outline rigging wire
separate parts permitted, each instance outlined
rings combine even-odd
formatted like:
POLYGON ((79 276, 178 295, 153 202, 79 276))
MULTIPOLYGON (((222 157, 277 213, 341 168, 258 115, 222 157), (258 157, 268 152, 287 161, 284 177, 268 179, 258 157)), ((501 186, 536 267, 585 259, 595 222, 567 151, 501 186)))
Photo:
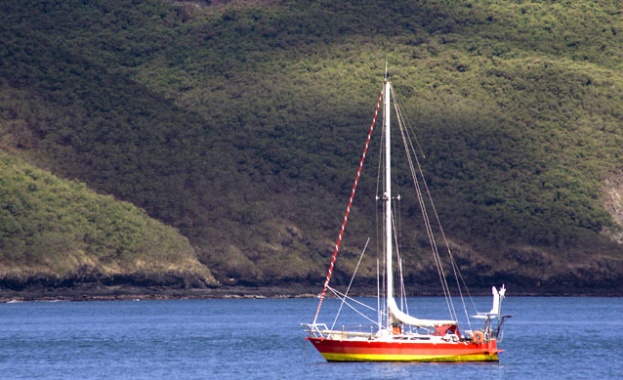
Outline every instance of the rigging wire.
MULTIPOLYGON (((349 296, 348 295, 352 286, 352 284, 357 273, 362 260, 368 245, 370 238, 368 238, 363 249, 352 275, 346 291, 344 292, 345 296, 349 296)), ((331 329, 334 327, 338 319, 344 304, 344 299, 337 312, 332 326, 331 329)))
MULTIPOLYGON (((476 310, 473 299, 451 251, 450 246, 443 230, 438 213, 433 202, 431 193, 424 176, 417 150, 425 157, 423 150, 417 138, 413 127, 406 123, 394 92, 391 91, 395 111, 413 183, 424 221, 424 227, 429 240, 435 264, 445 297, 449 313, 454 320, 458 321, 457 313, 452 301, 452 297, 434 233, 428 207, 432 209, 432 215, 438 227, 445 245, 467 321, 471 330, 470 319, 467 312, 461 284, 465 287, 468 296, 476 310)), ((379 196, 382 171, 382 160, 379 160, 377 171, 376 205, 377 235, 376 243, 377 249, 377 317, 378 321, 374 321, 359 311, 353 304, 354 303, 372 310, 373 308, 348 296, 352 284, 370 240, 367 240, 345 294, 343 294, 329 286, 331 277, 360 176, 382 99, 384 95, 382 90, 379 98, 360 163, 349 201, 324 285, 313 322, 316 323, 327 289, 343 301, 340 306, 331 329, 333 329, 344 306, 344 304, 372 323, 382 328, 384 318, 388 316, 383 312, 381 296, 382 291, 380 278, 389 274, 385 273, 385 265, 380 269, 381 260, 379 256, 380 241, 379 236, 380 230, 378 201, 383 197, 379 196)), ((400 216, 393 213, 390 217, 393 228, 392 237, 396 243, 395 251, 397 256, 400 275, 401 308, 408 308, 406 301, 406 292, 404 284, 403 267, 398 243, 400 223, 400 216)), ((383 282, 383 290, 388 293, 387 284, 383 282)), ((379 149, 383 151, 383 140, 379 149)))
POLYGON ((380 280, 379 275, 380 269, 379 271, 380 262, 377 256, 377 262, 376 260, 377 266, 377 315, 378 325, 381 326, 383 322, 382 320, 381 307, 380 285, 380 280))
POLYGON ((343 220, 342 224, 334 250, 324 285, 318 304, 313 322, 313 324, 316 324, 327 289, 328 288, 333 270, 347 222, 350 211, 354 198, 359 180, 363 167, 365 161, 366 155, 373 131, 383 95, 383 90, 379 97, 374 115, 368 134, 364 149, 362 155, 357 173, 343 220))
MULTIPOLYGON (((464 288, 474 310, 478 311, 471 294, 454 258, 448 241, 444 231, 441 225, 440 219, 432 198, 430 190, 424 177, 423 171, 415 148, 412 143, 414 140, 422 153, 422 157, 426 157, 421 147, 417 138, 413 127, 407 123, 405 123, 401 112, 399 116, 401 130, 405 124, 407 126, 407 133, 410 132, 410 138, 405 139, 408 141, 420 174, 427 195, 436 221, 444 243, 447 249, 447 252, 457 286, 458 291, 462 304, 467 322, 471 330, 471 321, 467 312, 467 308, 465 302, 465 298, 463 294, 463 288, 464 288)), ((398 111, 397 99, 394 99, 394 103, 398 111)))
MULTIPOLYGON (((382 164, 383 160, 379 158, 377 166, 376 191, 375 196, 375 211, 376 241, 377 265, 382 264, 381 269, 377 268, 377 280, 379 283, 377 287, 377 296, 379 299, 379 325, 382 325, 383 321, 381 315, 381 310, 385 309, 385 299, 380 296, 386 294, 386 283, 384 280, 386 275, 385 270, 386 270, 384 250, 385 246, 381 246, 382 226, 384 225, 380 223, 379 202, 381 198, 380 194, 381 180, 383 168, 382 164), (381 279, 382 280, 382 286, 381 287, 381 279)), ((379 148, 378 157, 383 157, 382 152, 383 151, 385 134, 384 131, 385 126, 382 122, 381 128, 379 148)))
MULTIPOLYGON (((351 302, 359 306, 359 307, 374 311, 374 308, 364 303, 346 295, 333 288, 329 286, 328 290, 332 292, 336 297, 342 301, 342 303, 348 307, 357 314, 374 325, 377 325, 377 322, 372 319, 359 310, 357 307, 352 305, 351 302)), ((330 329, 333 330, 334 326, 330 329)))
MULTIPOLYGON (((425 187, 426 185, 419 161, 416 154, 412 154, 409 152, 415 152, 412 142, 407 138, 405 124, 403 116, 401 112, 394 94, 392 92, 394 102, 394 106, 398 121, 400 131, 408 161, 409 167, 424 221, 424 225, 430 244, 439 279, 441 283, 449 313, 454 320, 458 320, 456 312, 451 297, 451 293, 445 275, 437 244, 435 240, 429 215, 421 186, 419 182, 413 161, 415 158, 420 176, 425 187)), ((428 193, 429 203, 433 203, 429 191, 428 193)), ((428 191, 427 187, 424 188, 428 191)))
MULTIPOLYGON (((408 314, 408 305, 406 301, 406 289, 404 281, 403 262, 400 254, 399 235, 398 228, 396 228, 396 219, 400 220, 399 215, 397 218, 396 216, 399 212, 397 213, 392 213, 392 224, 394 227, 392 230, 397 262, 398 262, 398 268, 400 284, 400 308, 408 314)), ((398 210, 395 207, 391 210, 398 210)))
MULTIPOLYGON (((464 288, 474 310, 478 313, 478 309, 475 304, 473 298, 465 281, 460 271, 452 253, 451 249, 444 231, 442 227, 440 219, 433 201, 432 202, 432 197, 426 181, 424 178, 423 171, 415 153, 415 149, 411 147, 417 164, 422 177, 424 185, 430 201, 440 233, 445 244, 457 286, 458 291, 469 328, 472 329, 471 324, 471 320, 468 314, 462 289, 464 288)), ((407 141, 418 141, 413 127, 407 123, 406 124, 411 137, 413 137, 407 141)), ((423 157, 425 157, 421 147, 418 142, 418 146, 422 152, 423 157)))

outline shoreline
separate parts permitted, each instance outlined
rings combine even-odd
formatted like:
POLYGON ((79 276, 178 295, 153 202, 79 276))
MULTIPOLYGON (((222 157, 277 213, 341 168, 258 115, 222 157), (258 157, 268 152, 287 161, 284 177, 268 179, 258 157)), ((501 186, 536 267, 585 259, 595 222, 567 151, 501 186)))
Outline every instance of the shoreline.
MULTIPOLYGON (((225 286, 210 288, 193 288, 189 289, 158 287, 108 286, 34 289, 15 290, 5 289, 0 289, 0 303, 69 301, 74 302, 128 300, 169 300, 192 299, 264 299, 293 298, 317 298, 320 289, 307 286, 293 285, 286 286, 247 287, 243 286, 225 286)), ((572 291, 542 291, 524 289, 508 293, 513 297, 623 297, 623 292, 610 289, 576 289, 572 291)), ((411 297, 423 296, 427 297, 444 296, 441 292, 426 289, 409 295, 411 297)), ((375 297, 376 295, 368 289, 351 290, 351 296, 375 297)), ((471 296, 490 296, 490 290, 479 289, 471 292, 471 296)))

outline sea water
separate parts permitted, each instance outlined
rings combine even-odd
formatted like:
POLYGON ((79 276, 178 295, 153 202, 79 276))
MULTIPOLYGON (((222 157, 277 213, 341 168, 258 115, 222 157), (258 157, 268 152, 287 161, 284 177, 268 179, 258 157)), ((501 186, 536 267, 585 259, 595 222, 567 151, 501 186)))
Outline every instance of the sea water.
MULTIPOLYGON (((0 379, 329 379, 604 379, 623 378, 623 298, 546 298, 509 296, 503 304, 505 313, 514 315, 506 324, 504 340, 498 345, 505 350, 498 363, 427 364, 423 363, 327 363, 305 339, 305 334, 300 324, 313 320, 317 299, 221 299, 199 300, 79 302, 37 302, 0 304, 0 379)), ((477 298, 476 303, 490 306, 490 298, 477 298)), ((423 300, 425 305, 444 301, 431 297, 423 300)))

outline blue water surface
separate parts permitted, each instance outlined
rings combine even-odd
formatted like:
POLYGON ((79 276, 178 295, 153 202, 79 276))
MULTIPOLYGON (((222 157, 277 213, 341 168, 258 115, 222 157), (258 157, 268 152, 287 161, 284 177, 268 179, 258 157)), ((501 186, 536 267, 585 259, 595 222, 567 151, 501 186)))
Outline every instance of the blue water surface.
MULTIPOLYGON (((223 299, 201 300, 80 302, 39 302, 0 304, 0 379, 341 379, 610 379, 623 378, 623 298, 547 298, 510 296, 504 303, 505 312, 514 315, 507 323, 504 341, 498 345, 506 350, 500 357, 500 363, 466 364, 326 363, 307 341, 300 323, 312 321, 317 303, 316 299, 223 299)), ((422 313, 426 312, 427 303, 439 303, 439 299, 432 297, 423 300, 422 313)), ((490 298, 476 299, 486 311, 490 298)))

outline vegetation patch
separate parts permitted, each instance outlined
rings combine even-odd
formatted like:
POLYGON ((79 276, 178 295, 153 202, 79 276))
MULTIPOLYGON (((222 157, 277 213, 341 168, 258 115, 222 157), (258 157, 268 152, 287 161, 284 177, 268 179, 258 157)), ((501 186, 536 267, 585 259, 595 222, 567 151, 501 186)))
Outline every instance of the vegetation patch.
MULTIPOLYGON (((206 264, 221 282, 254 285, 294 282, 322 283, 386 68, 420 141, 423 163, 446 232, 460 249, 473 282, 511 277, 519 266, 532 268, 516 282, 543 283, 540 267, 548 267, 555 281, 587 281, 586 271, 605 267, 602 284, 616 277, 622 255, 620 209, 616 196, 623 160, 623 18, 618 0, 564 2, 481 0, 363 2, 307 1, 124 1, 102 0, 53 2, 39 0, 2 5, 0 17, 0 145, 6 165, 21 168, 2 177, 3 194, 2 270, 27 278, 48 269, 62 278, 84 267, 111 277, 123 273, 200 273, 211 284, 206 264), (70 179, 53 186, 38 177, 70 179), (577 271, 556 263, 577 262, 577 271), (495 273, 496 262, 505 265, 495 273)), ((376 162, 370 157, 360 184, 340 260, 352 268, 368 237, 375 237, 376 162)), ((414 282, 426 276, 427 264, 414 200, 406 197, 401 204, 406 268, 414 282)), ((374 252, 362 269, 371 282, 375 274, 374 252)), ((336 281, 348 282, 348 275, 337 271, 336 281)))
POLYGON ((101 281, 120 282, 114 278, 129 277, 144 277, 155 283, 167 283, 171 278, 188 279, 199 279, 203 286, 216 283, 210 271, 197 260, 196 254, 187 239, 172 228, 150 218, 143 211, 128 203, 115 200, 112 196, 99 195, 87 189, 83 183, 63 180, 18 159, 9 157, 4 153, 0 153, 0 170, 3 174, 0 180, 0 223, 3 227, 0 234, 0 279, 7 285, 14 287, 20 284, 37 283, 55 285, 80 281, 88 282, 101 281))

